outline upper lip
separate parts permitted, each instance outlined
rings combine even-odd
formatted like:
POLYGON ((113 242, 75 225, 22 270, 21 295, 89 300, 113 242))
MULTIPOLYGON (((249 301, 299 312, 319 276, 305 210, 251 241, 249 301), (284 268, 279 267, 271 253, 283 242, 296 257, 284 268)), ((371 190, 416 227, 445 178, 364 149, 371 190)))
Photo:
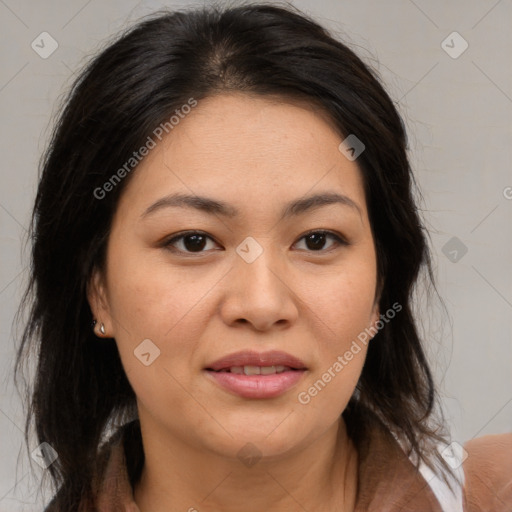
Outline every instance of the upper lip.
POLYGON ((224 369, 233 367, 254 366, 266 367, 271 366, 285 366, 294 369, 306 369, 305 364, 298 358, 282 351, 271 351, 259 353, 255 351, 249 351, 245 350, 230 354, 215 361, 207 366, 205 369, 217 371, 224 369))

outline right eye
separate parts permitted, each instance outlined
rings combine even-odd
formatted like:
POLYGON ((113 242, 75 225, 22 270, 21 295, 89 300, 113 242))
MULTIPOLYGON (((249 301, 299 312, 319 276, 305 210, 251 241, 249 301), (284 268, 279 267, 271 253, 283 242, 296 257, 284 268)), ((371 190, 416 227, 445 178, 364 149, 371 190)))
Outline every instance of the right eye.
POLYGON ((213 239, 205 233, 198 231, 187 231, 189 232, 184 232, 172 237, 163 244, 164 247, 172 252, 175 252, 187 254, 199 254, 203 252, 208 240, 214 241, 213 239))

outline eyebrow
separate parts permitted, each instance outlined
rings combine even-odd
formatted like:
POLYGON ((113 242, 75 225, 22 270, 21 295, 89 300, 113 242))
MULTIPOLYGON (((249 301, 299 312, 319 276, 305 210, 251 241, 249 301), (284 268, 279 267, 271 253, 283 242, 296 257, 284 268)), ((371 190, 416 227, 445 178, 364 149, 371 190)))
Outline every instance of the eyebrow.
MULTIPOLYGON (((164 197, 158 200, 150 206, 142 213, 141 218, 144 218, 163 208, 176 207, 184 207, 193 208, 208 214, 220 215, 229 218, 235 217, 239 214, 239 210, 233 206, 221 201, 202 196, 175 193, 164 197)), ((281 213, 281 220, 294 216, 331 204, 341 204, 352 208, 358 212, 362 218, 362 213, 360 207, 351 199, 347 196, 341 194, 329 192, 325 192, 309 196, 292 201, 285 205, 281 213)))

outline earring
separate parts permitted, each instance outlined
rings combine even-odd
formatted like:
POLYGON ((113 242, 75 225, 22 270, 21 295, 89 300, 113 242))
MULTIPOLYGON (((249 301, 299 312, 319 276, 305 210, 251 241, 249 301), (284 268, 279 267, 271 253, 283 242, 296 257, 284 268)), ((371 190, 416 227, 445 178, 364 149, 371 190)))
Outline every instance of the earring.
MULTIPOLYGON (((102 335, 105 335, 106 333, 105 327, 103 323, 100 323, 100 325, 99 330, 102 335)), ((92 320, 92 324, 93 330, 94 330, 97 323, 97 320, 95 319, 92 320)))

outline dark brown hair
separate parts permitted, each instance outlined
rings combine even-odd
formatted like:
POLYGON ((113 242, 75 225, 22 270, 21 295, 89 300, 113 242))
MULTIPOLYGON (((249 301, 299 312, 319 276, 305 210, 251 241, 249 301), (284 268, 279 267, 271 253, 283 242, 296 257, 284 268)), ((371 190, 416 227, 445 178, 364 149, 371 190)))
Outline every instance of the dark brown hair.
POLYGON ((351 436, 365 436, 365 411, 372 411, 393 431, 408 441, 411 451, 432 467, 439 455, 433 449, 434 443, 444 439, 437 420, 435 387, 411 308, 411 296, 421 270, 432 278, 427 241, 413 195, 413 178, 407 155, 405 127, 393 103, 375 75, 349 47, 331 36, 324 28, 293 8, 262 4, 231 7, 212 7, 173 12, 158 12, 135 25, 95 57, 76 80, 63 107, 41 166, 41 174, 31 224, 32 259, 30 283, 21 305, 30 311, 17 354, 16 376, 31 355, 37 355, 36 376, 30 388, 26 428, 27 444, 32 421, 39 442, 48 442, 59 455, 49 470, 55 490, 59 489, 59 510, 75 510, 81 500, 92 502, 91 480, 99 447, 109 427, 115 422, 136 418, 135 395, 127 379, 114 340, 99 342, 91 328, 92 315, 85 293, 93 268, 103 268, 111 221, 128 176, 100 200, 93 194, 142 146, 154 129, 191 98, 197 100, 228 91, 302 99, 318 104, 344 137, 354 133, 366 146, 357 161, 363 175, 368 211, 377 252, 380 312, 388 311, 397 302, 403 309, 381 329, 371 343, 357 389, 344 415, 359 419, 349 424, 351 436))

